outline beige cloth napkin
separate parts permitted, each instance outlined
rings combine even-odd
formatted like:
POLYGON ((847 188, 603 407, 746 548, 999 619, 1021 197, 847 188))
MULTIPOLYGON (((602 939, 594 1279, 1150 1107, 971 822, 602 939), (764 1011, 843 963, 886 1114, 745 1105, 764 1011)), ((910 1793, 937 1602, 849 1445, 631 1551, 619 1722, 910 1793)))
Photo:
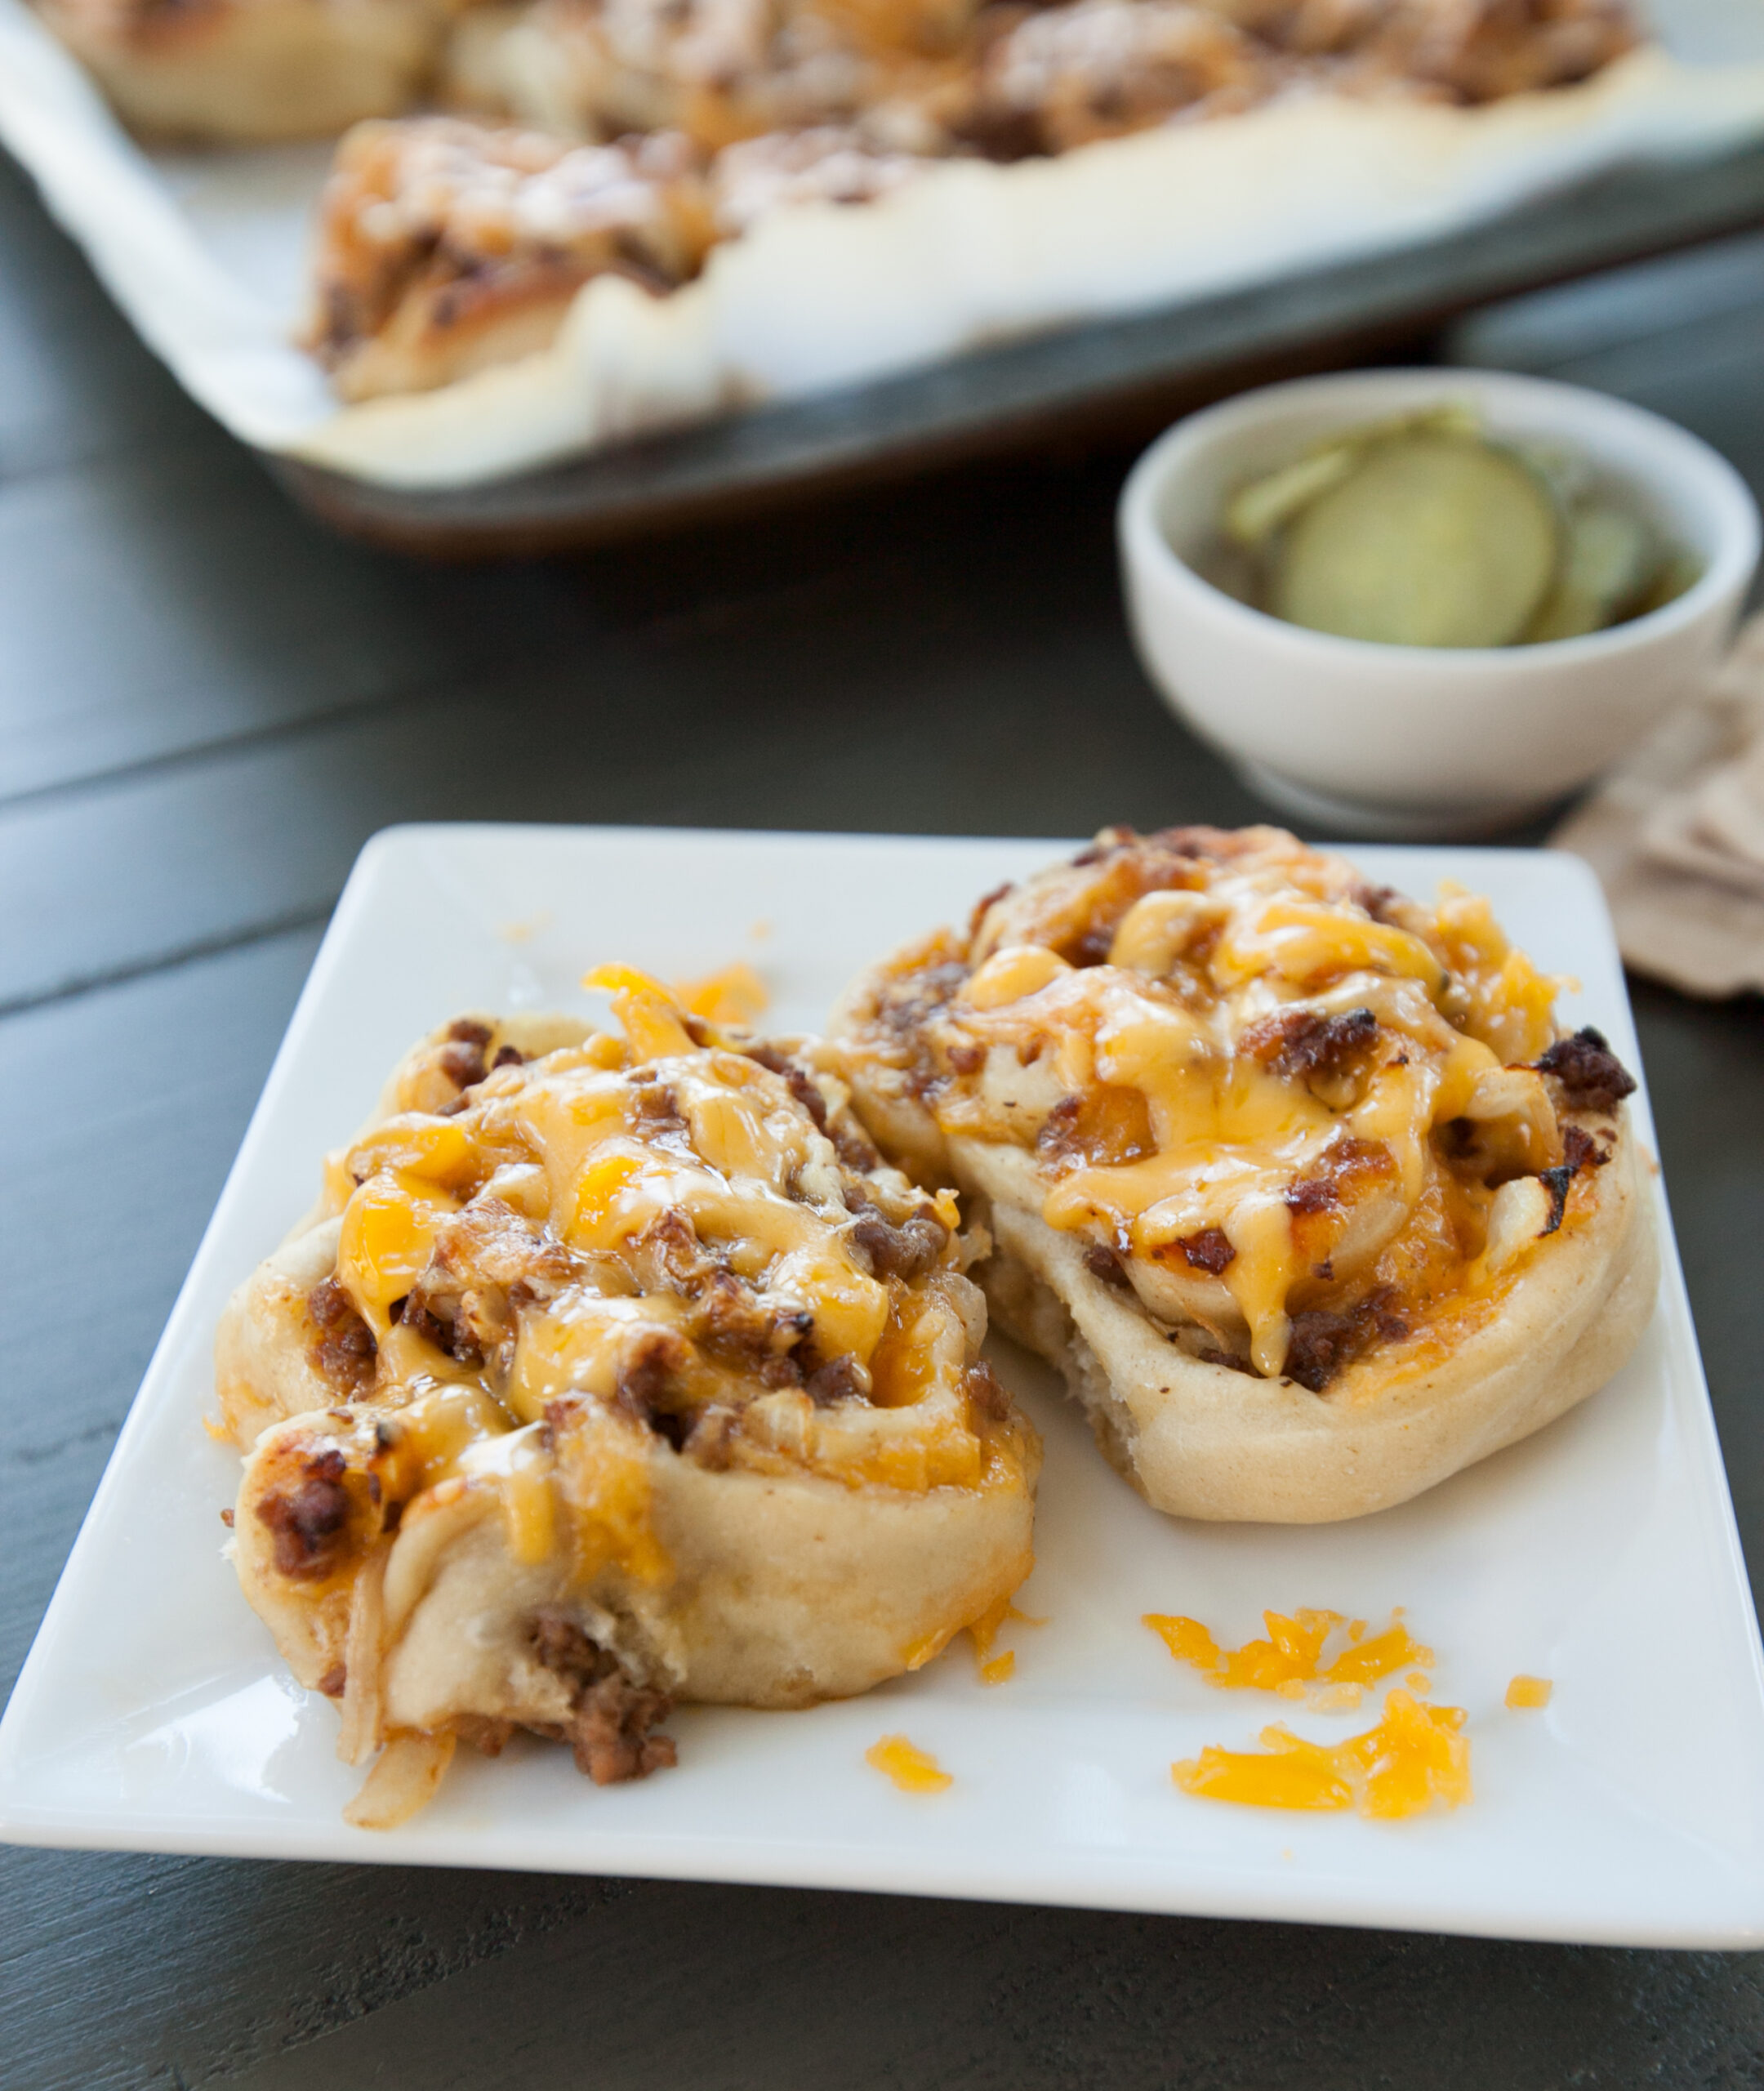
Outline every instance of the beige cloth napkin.
POLYGON ((1697 996, 1718 996, 1764 988, 1764 614, 1748 622, 1708 689, 1680 705, 1557 830, 1551 841, 1586 858, 1599 875, 1612 909, 1624 956, 1631 966, 1697 996))

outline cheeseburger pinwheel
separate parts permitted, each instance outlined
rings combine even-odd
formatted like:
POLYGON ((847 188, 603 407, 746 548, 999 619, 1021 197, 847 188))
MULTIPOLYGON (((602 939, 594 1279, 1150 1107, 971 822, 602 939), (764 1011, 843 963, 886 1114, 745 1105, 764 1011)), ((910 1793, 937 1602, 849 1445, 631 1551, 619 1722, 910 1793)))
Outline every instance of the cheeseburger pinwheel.
POLYGON ((925 1661, 1027 1574, 1038 1442, 978 1353, 987 1321, 951 1197, 928 1197, 879 1160, 812 1044, 768 1044, 690 1017, 644 975, 611 969, 625 1042, 560 1019, 461 1019, 406 1059, 371 1127, 329 1161, 321 1210, 234 1296, 217 1338, 217 1383, 226 1424, 246 1455, 233 1542, 242 1585, 299 1679, 341 1700, 346 1758, 381 1757, 351 1819, 390 1826, 426 1799, 461 1738, 495 1753, 517 1728, 565 1740, 596 1781, 638 1777, 675 1759, 657 1725, 678 1698, 790 1708, 860 1692, 925 1661))
POLYGON ((997 1243, 980 1277, 1000 1326, 1056 1363, 1086 1409, 1102 1451, 1158 1509, 1190 1517, 1307 1522, 1345 1518, 1404 1500, 1544 1424, 1598 1388, 1625 1361, 1651 1313, 1658 1265, 1642 1162, 1623 1103, 1635 1085, 1595 1031, 1563 1035, 1552 1018, 1553 984, 1508 944, 1483 899, 1449 892, 1432 908, 1365 883, 1346 863, 1264 828, 1103 833, 1074 860, 981 901, 965 932, 938 931, 869 970, 849 990, 834 1025, 856 1109, 884 1154, 926 1185, 959 1187, 997 1243))

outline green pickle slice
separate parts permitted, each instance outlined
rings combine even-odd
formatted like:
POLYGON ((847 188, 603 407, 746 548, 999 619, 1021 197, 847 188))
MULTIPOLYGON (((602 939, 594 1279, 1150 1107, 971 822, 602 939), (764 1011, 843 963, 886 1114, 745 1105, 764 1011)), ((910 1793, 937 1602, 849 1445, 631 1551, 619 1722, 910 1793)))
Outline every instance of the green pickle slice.
POLYGON ((1225 511, 1227 536, 1241 547, 1258 548, 1313 500, 1344 479, 1352 472, 1360 453, 1357 444, 1344 443, 1336 447, 1312 453, 1288 466, 1252 482, 1234 496, 1225 511))
POLYGON ((1560 571, 1554 586, 1525 635, 1528 641, 1540 642, 1586 635, 1623 620, 1642 599, 1662 564, 1660 551, 1652 532, 1636 517, 1615 506, 1598 502, 1570 511, 1560 571))
POLYGON ((1347 476, 1372 446, 1420 431, 1480 438, 1480 425, 1473 410, 1461 402, 1446 401, 1410 414, 1390 417, 1336 432, 1311 446, 1293 462, 1257 477, 1239 488, 1227 504, 1223 519, 1226 536, 1241 547, 1256 551, 1316 497, 1347 476))
POLYGON ((1541 609, 1556 577, 1562 536, 1554 501, 1537 477, 1511 454, 1466 435, 1419 430, 1372 445, 1351 475, 1322 493, 1294 520, 1274 560, 1269 609, 1285 620, 1318 631, 1370 641, 1441 648, 1499 647, 1518 640, 1541 609))

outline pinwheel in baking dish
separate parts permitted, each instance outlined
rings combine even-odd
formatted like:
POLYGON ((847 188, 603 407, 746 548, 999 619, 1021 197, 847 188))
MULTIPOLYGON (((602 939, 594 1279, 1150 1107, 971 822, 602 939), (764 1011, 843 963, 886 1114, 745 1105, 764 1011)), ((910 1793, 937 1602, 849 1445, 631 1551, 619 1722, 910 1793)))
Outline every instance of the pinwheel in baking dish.
MULTIPOLYGON (((1465 106, 1589 79, 1638 41, 1624 0, 32 0, 140 131, 232 142, 344 132, 321 206, 306 313, 294 329, 347 403, 439 390, 501 365, 528 368, 436 408, 446 439, 486 459, 510 448, 531 460, 768 396, 782 343, 792 372, 831 355, 847 377, 868 370, 878 332, 861 321, 840 346, 840 269, 888 314, 888 338, 953 347, 1094 310, 1104 278, 1133 303, 1187 243, 1187 222, 1139 209, 1165 181, 1138 154, 1054 177, 947 164, 1056 158, 1143 132, 1262 109, 1272 140, 1303 134, 1303 104, 1331 104, 1344 152, 1396 123, 1388 150, 1445 149, 1451 126, 1413 127, 1423 103, 1465 106), (800 204, 872 206, 865 234, 795 221, 791 234, 760 230, 800 204), (695 286, 719 244, 745 247, 695 286)), ((385 461, 424 448, 421 411, 339 419, 338 435, 385 461)), ((1343 173, 1321 145, 1325 189, 1343 173)))
POLYGON ((873 145, 933 156, 973 149, 1003 159, 1051 154, 1183 117, 1222 115, 1292 89, 1410 94, 1469 104, 1584 79, 1634 43, 1636 25, 1624 0, 1073 0, 1031 7, 1011 0, 524 0, 524 4, 481 6, 464 15, 450 46, 446 87, 452 100, 575 137, 612 137, 629 131, 681 128, 711 151, 738 138, 833 123, 859 123, 873 145))
POLYGON ((463 1019, 416 1050, 399 1069, 376 1121, 329 1162, 320 1211, 234 1295, 216 1340, 217 1387, 227 1428, 247 1455, 232 1541, 242 1585, 299 1679, 341 1700, 345 1756, 378 1759, 351 1819, 388 1826, 427 1799, 459 1738, 495 1752, 517 1728, 569 1741, 581 1769, 604 1783, 674 1761, 657 1725, 677 1699, 789 1708, 858 1692, 925 1661, 1027 1574, 1039 1442, 978 1354, 987 1319, 951 1196, 926 1197, 879 1160, 812 1043, 764 1043, 691 1018, 644 976, 613 969, 625 1041, 559 1020, 463 1019))
POLYGON ((979 1276, 1000 1325, 1060 1367, 1111 1460, 1160 1509, 1193 1517, 1306 1522, 1347 1518, 1401 1501, 1540 1427, 1599 1387, 1626 1358, 1651 1313, 1658 1264, 1643 1164, 1624 1102, 1634 1085, 1596 1032, 1558 1032, 1550 983, 1506 942, 1483 900, 1449 892, 1432 908, 1367 884, 1346 863, 1271 828, 1106 831, 1076 859, 981 902, 966 930, 924 937, 859 978, 834 1025, 856 1108, 884 1153, 926 1184, 959 1186, 997 1243, 979 1276))
POLYGON ((872 148, 934 156, 977 149, 995 158, 1051 152, 1183 116, 1220 114, 1294 87, 1481 101, 1585 79, 1636 42, 1637 27, 1624 0, 1072 0, 1040 7, 993 0, 33 0, 46 22, 90 69, 126 121, 147 134, 232 142, 326 136, 368 116, 395 116, 432 99, 525 123, 577 142, 680 129, 709 152, 741 138, 835 123, 857 123, 872 148))
POLYGON ((922 152, 947 150, 951 142, 929 106, 964 80, 970 68, 973 0, 532 0, 532 5, 480 7, 463 20, 450 47, 445 89, 451 100, 570 137, 596 139, 668 128, 685 132, 708 154, 742 138, 862 120, 871 143, 922 152))
POLYGON ((428 390, 548 345, 577 292, 592 276, 615 273, 661 292, 695 272, 711 237, 709 205, 695 149, 679 134, 660 133, 610 145, 576 145, 532 132, 494 129, 444 117, 359 125, 342 144, 321 205, 315 312, 309 341, 345 398, 428 390))
POLYGON ((454 9, 447 0, 35 0, 44 20, 91 72, 126 123, 145 134, 225 143, 289 140, 331 136, 361 118, 406 110, 431 86, 454 9))
POLYGON ((695 274, 716 239, 736 236, 781 205, 807 201, 862 203, 900 184, 923 163, 909 155, 877 149, 859 132, 833 124, 733 143, 710 159, 684 132, 657 132, 600 145, 445 116, 362 123, 341 144, 323 198, 316 252, 314 308, 306 340, 345 399, 428 390, 549 346, 578 291, 594 277, 618 276, 660 296, 695 274))

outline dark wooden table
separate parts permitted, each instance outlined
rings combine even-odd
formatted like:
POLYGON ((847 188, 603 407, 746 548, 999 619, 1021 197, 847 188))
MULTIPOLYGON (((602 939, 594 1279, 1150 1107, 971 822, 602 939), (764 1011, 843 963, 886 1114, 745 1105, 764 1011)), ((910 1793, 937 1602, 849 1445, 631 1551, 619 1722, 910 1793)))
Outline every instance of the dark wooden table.
MULTIPOLYGON (((1133 662, 1117 609, 1109 524, 1122 456, 1035 461, 572 563, 447 571, 400 564, 331 539, 180 396, 136 344, 16 176, 0 163, 0 1043, 7 1371, 0 1398, 0 1666, 15 1676, 224 1175, 350 860, 385 823, 453 816, 1070 834, 1108 819, 1239 821, 1262 809, 1160 710, 1133 662)), ((10 1852, 0 1855, 0 2082, 33 2091, 208 2085, 788 2091, 788 2086, 1363 2090, 1363 2087, 1753 2086, 1764 2080, 1764 1968, 1750 1956, 1595 1951, 865 1897, 544 1877, 10 1852)), ((1643 986, 1638 1008, 1698 1319, 1753 1572, 1764 1567, 1764 1465, 1757 1430, 1764 1228, 1764 1037, 1757 1004, 1704 1009, 1643 986)), ((1475 323, 1459 351, 1587 377, 1677 413, 1764 479, 1764 250, 1748 242, 1475 323)))

